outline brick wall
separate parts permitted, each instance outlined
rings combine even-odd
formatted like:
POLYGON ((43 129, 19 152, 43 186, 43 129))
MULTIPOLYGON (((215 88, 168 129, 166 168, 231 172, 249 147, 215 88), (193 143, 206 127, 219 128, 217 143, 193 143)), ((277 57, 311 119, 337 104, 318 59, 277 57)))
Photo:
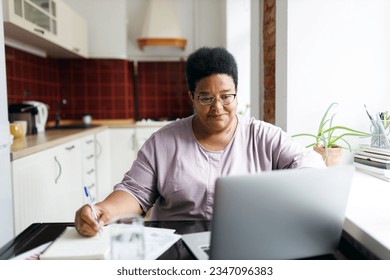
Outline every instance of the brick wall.
POLYGON ((263 41, 264 71, 263 73, 264 77, 264 87, 263 120, 275 124, 275 5, 276 7, 275 0, 264 0, 264 11, 263 34, 263 41))

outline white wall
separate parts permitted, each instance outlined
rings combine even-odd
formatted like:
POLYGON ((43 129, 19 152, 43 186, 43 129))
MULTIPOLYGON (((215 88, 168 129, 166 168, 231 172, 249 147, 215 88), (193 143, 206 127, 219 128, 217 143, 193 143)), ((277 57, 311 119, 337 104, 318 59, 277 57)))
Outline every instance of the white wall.
MULTIPOLYGON (((335 118, 335 124, 345 125, 362 130, 369 131, 370 123, 364 109, 365 103, 371 112, 390 110, 390 16, 390 0, 293 0, 277 0, 276 77, 276 123, 292 134, 303 132, 315 132, 321 117, 328 105, 333 102, 339 102, 338 112, 335 118)), ((352 144, 368 143, 368 139, 351 139, 352 144)), ((352 161, 352 154, 347 153, 343 160, 352 161)), ((300 138, 301 142, 308 143, 308 139, 300 138)))
POLYGON ((85 18, 88 23, 88 33, 89 55, 90 58, 114 58, 127 59, 127 0, 116 0, 112 1, 102 0, 64 0, 72 9, 76 10, 79 14, 85 18))
POLYGON ((237 97, 238 101, 238 112, 243 114, 245 113, 250 115, 250 107, 251 73, 250 74, 251 66, 251 60, 250 56, 251 46, 251 0, 226 0, 226 47, 235 57, 238 67, 238 93, 237 97))
POLYGON ((263 0, 251 0, 251 26, 250 61, 250 77, 251 81, 250 88, 250 115, 258 119, 260 119, 263 114, 264 88, 263 82, 263 78, 264 74, 262 69, 264 68, 262 31, 263 25, 263 0))

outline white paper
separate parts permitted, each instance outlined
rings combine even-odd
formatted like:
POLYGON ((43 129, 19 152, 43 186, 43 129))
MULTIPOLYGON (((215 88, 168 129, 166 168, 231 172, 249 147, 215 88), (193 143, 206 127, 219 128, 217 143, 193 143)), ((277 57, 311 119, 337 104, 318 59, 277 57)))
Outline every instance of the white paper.
MULTIPOLYGON (((40 258, 41 259, 103 259, 109 257, 110 241, 110 231, 109 226, 104 228, 101 236, 97 235, 94 237, 83 237, 76 232, 74 227, 67 227, 64 232, 55 241, 46 243, 13 258, 15 260, 36 259, 40 258)), ((160 256, 182 237, 180 235, 176 234, 174 229, 148 227, 144 227, 145 249, 145 260, 152 260, 156 259, 160 256)))
POLYGON ((175 243, 181 238, 181 235, 175 234, 175 230, 161 228, 145 227, 144 231, 145 245, 145 260, 152 260, 156 259, 167 250, 175 243))

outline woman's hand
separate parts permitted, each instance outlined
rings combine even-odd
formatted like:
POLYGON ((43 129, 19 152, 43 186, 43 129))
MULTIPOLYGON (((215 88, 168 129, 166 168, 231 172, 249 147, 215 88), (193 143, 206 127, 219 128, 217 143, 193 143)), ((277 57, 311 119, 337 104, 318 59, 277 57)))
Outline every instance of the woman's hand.
POLYGON ((84 236, 95 236, 99 230, 102 227, 109 222, 110 216, 107 210, 97 204, 94 205, 95 210, 98 218, 98 223, 94 218, 90 207, 87 203, 77 211, 75 215, 75 219, 74 224, 76 229, 78 233, 84 236))
POLYGON ((142 214, 142 210, 137 200, 131 195, 124 191, 114 191, 103 201, 96 203, 94 206, 95 211, 98 218, 98 222, 96 222, 93 216, 92 211, 89 205, 87 204, 82 207, 76 212, 74 224, 76 229, 78 233, 84 236, 95 236, 101 227, 109 223, 111 219, 122 215, 135 214, 142 214))

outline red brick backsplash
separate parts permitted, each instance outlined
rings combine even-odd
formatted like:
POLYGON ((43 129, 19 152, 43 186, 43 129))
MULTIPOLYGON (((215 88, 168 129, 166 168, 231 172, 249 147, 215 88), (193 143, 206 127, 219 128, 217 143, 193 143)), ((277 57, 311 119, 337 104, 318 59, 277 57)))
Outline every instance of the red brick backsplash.
POLYGON ((192 106, 189 100, 185 76, 185 63, 181 62, 143 62, 138 65, 139 114, 140 118, 167 118, 182 117, 190 115, 192 111, 192 106))
POLYGON ((6 66, 7 82, 8 104, 14 103, 18 103, 24 100, 38 100, 47 103, 51 107, 57 102, 60 90, 58 61, 53 59, 44 59, 6 46, 6 66))
POLYGON ((79 120, 85 112, 92 115, 94 119, 120 119, 135 118, 135 94, 134 89, 138 88, 138 118, 173 118, 189 116, 193 111, 187 95, 187 89, 184 71, 185 62, 138 62, 138 84, 134 87, 134 66, 132 61, 116 59, 63 59, 41 58, 10 47, 6 46, 6 60, 8 103, 17 103, 27 100, 37 100, 49 104, 49 120, 54 120, 55 113, 59 113, 61 118, 79 120))
POLYGON ((60 84, 59 101, 56 109, 61 113, 61 117, 67 119, 80 119, 84 113, 89 113, 96 119, 122 119, 134 117, 134 112, 132 84, 132 80, 129 74, 129 62, 124 60, 77 59, 70 60, 60 60, 60 84), (63 99, 67 100, 66 104, 62 103, 63 99))

